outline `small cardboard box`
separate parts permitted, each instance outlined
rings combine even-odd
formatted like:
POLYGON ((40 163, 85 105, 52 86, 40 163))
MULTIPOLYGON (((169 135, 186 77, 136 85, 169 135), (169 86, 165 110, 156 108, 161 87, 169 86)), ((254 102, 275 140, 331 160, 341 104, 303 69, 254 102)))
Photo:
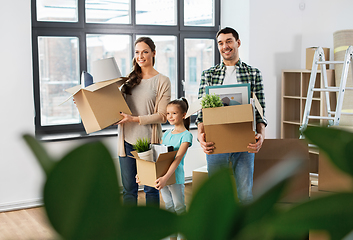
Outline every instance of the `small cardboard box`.
POLYGON ((83 124, 87 133, 91 133, 105 128, 119 121, 123 118, 120 114, 121 111, 127 114, 131 114, 129 107, 128 107, 122 94, 119 89, 119 86, 124 82, 125 78, 115 79, 96 83, 84 88, 79 85, 66 90, 74 99, 83 122, 83 124))
POLYGON ((353 188, 353 178, 339 169, 335 166, 328 160, 328 156, 322 151, 320 151, 319 155, 319 159, 318 190, 321 191, 329 191, 334 192, 351 191, 353 188))
MULTIPOLYGON (((160 177, 164 175, 168 170, 171 164, 174 160, 177 151, 176 151, 165 153, 160 154, 156 162, 152 162, 140 159, 136 151, 132 151, 134 152, 131 152, 137 163, 137 172, 140 182, 141 185, 145 185, 153 187, 156 185, 155 181, 160 177)), ((175 177, 175 173, 174 172, 167 182, 167 185, 174 184, 176 181, 175 177)))
POLYGON ((192 185, 193 193, 196 193, 197 191, 208 178, 208 176, 207 165, 202 167, 201 167, 197 169, 193 170, 192 177, 192 185))
POLYGON ((257 193, 257 190, 262 190, 258 188, 259 183, 261 186, 261 175, 280 162, 288 159, 292 157, 303 159, 305 161, 302 169, 291 178, 289 185, 284 194, 279 201, 283 203, 293 203, 309 199, 309 187, 310 183, 309 166, 309 151, 308 146, 305 140, 295 139, 265 139, 263 143, 262 147, 259 152, 255 154, 254 169, 254 184, 253 193, 255 197, 257 193))
POLYGON ((212 154, 249 151, 247 147, 249 143, 255 143, 255 132, 256 124, 255 107, 257 108, 261 116, 263 116, 263 111, 254 93, 253 98, 254 104, 248 104, 202 109, 203 113, 203 120, 206 138, 206 142, 215 142, 215 148, 212 154))
MULTIPOLYGON (((310 70, 312 69, 313 59, 315 52, 317 48, 318 47, 308 47, 310 48, 306 48, 306 69, 310 70)), ((323 50, 325 55, 325 59, 327 62, 330 58, 330 48, 323 48, 323 50)), ((320 67, 322 66, 318 65, 318 70, 322 68, 320 67)), ((329 66, 326 66, 326 69, 329 69, 329 66)))

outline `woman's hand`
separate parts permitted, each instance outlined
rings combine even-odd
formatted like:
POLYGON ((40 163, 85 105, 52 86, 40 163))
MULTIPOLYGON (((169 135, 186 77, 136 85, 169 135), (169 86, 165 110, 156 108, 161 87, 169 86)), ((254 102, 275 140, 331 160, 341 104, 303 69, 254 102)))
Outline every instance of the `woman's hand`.
POLYGON ((123 119, 122 119, 118 122, 113 125, 118 125, 130 122, 135 122, 139 123, 139 117, 137 116, 133 116, 120 112, 120 115, 124 116, 123 117, 123 119))
POLYGON ((155 187, 157 190, 161 190, 164 186, 165 187, 168 180, 165 176, 159 178, 155 181, 156 183, 155 187))
POLYGON ((136 179, 136 183, 139 184, 140 184, 140 180, 139 179, 138 174, 136 174, 135 179, 136 179))

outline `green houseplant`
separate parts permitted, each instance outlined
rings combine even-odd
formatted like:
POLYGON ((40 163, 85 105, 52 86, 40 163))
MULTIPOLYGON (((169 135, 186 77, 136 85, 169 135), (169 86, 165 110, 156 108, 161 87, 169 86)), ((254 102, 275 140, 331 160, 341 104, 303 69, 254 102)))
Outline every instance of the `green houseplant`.
MULTIPOLYGON (((246 239, 270 240, 305 239, 309 230, 324 230, 330 235, 331 240, 352 239, 353 221, 353 192, 338 193, 305 202, 286 208, 279 208, 276 203, 285 189, 289 179, 300 166, 300 160, 294 159, 282 164, 277 174, 271 174, 265 181, 263 193, 247 205, 242 205, 237 201, 232 179, 228 170, 224 170, 212 176, 194 195, 187 214, 179 216, 158 208, 143 206, 133 207, 123 206, 119 189, 119 185, 113 160, 107 148, 101 142, 93 142, 82 145, 68 153, 61 160, 53 159, 37 141, 31 136, 25 134, 24 138, 36 156, 47 176, 43 192, 43 200, 48 218, 54 229, 65 239, 162 239, 175 232, 180 232, 189 240, 207 239, 211 240, 246 239)), ((340 169, 353 176, 353 133, 346 132, 335 129, 314 127, 307 129, 304 133, 307 138, 330 156, 333 163, 340 169)))
POLYGON ((221 99, 218 95, 212 94, 207 94, 202 98, 201 102, 202 108, 209 108, 222 107, 223 105, 223 103, 221 99))
POLYGON ((140 159, 142 159, 148 161, 153 161, 153 153, 151 148, 150 147, 150 140, 147 138, 138 138, 133 146, 133 148, 137 153, 140 159))
POLYGON ((133 146, 134 150, 138 152, 139 153, 144 152, 150 150, 150 142, 148 138, 138 138, 136 142, 133 146))

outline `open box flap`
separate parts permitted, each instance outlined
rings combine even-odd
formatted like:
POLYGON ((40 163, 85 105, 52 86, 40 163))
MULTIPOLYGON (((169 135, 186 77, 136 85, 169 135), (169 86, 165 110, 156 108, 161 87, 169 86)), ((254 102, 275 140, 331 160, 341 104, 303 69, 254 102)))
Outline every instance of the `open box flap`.
MULTIPOLYGON (((173 152, 161 153, 159 156, 156 162, 160 162, 168 159, 174 158, 177 152, 178 151, 171 151, 173 152)), ((130 157, 141 160, 142 160, 144 159, 140 159, 137 152, 136 151, 133 151, 130 153, 134 156, 128 156, 130 157)))
POLYGON ((71 94, 67 99, 60 104, 58 105, 61 105, 66 102, 71 98, 77 93, 81 90, 86 90, 92 92, 96 91, 109 85, 115 83, 119 84, 118 85, 117 87, 119 87, 129 79, 125 77, 123 77, 115 79, 106 81, 104 81, 95 83, 86 87, 87 88, 82 88, 81 84, 65 90, 67 92, 71 94))
POLYGON ((64 90, 69 93, 70 93, 70 96, 65 100, 61 103, 60 102, 59 106, 63 104, 73 97, 74 95, 82 89, 81 85, 76 85, 78 86, 75 86, 71 88, 64 90))
POLYGON ((252 95, 252 99, 253 97, 255 107, 259 113, 262 119, 264 119, 263 113, 263 109, 256 96, 253 92, 252 95))
POLYGON ((116 78, 118 79, 113 79, 111 80, 98 82, 91 85, 83 89, 85 90, 93 92, 105 87, 109 85, 114 83, 118 83, 118 87, 122 85, 127 79, 128 78, 116 78))
POLYGON ((238 105, 222 107, 213 108, 209 108, 203 109, 203 117, 204 125, 208 125, 227 124, 243 122, 251 122, 254 120, 252 106, 251 104, 246 104, 244 105, 238 105))
POLYGON ((186 118, 190 117, 192 115, 198 111, 201 110, 202 106, 201 104, 202 98, 201 98, 199 99, 198 99, 189 105, 189 107, 185 117, 186 118))

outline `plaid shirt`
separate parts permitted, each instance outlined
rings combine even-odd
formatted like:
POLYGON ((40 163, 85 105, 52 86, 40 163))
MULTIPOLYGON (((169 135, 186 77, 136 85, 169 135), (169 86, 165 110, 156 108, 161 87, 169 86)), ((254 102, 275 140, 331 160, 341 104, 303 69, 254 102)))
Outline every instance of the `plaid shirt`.
MULTIPOLYGON (((265 115, 265 100, 264 96, 262 76, 260 71, 256 68, 250 66, 243 62, 239 59, 235 66, 236 66, 236 71, 237 79, 239 83, 250 83, 250 88, 251 92, 254 92, 260 103, 263 109, 265 115)), ((226 67, 223 62, 202 72, 198 96, 198 98, 202 98, 205 93, 205 87, 208 86, 218 85, 222 85, 224 80, 225 76, 226 67)), ((260 115, 256 109, 256 123, 264 123, 267 127, 267 122, 266 118, 262 119, 260 115)), ((195 123, 197 126, 202 120, 202 111, 199 111, 195 123)))

